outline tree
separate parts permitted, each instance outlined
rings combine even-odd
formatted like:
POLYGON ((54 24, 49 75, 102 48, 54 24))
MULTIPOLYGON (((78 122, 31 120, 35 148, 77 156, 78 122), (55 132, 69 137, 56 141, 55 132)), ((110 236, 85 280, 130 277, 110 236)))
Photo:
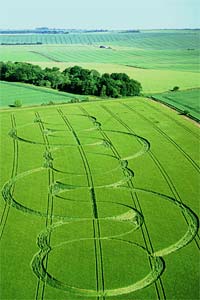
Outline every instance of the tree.
POLYGON ((21 99, 20 101, 19 99, 14 101, 14 105, 12 106, 17 107, 21 107, 22 105, 21 99))
MULTIPOLYGON (((142 89, 141 84, 137 81, 129 78, 128 74, 122 73, 114 73, 110 74, 106 73, 102 75, 95 70, 91 70, 85 69, 79 66, 74 66, 66 69, 62 72, 56 67, 43 69, 39 66, 28 63, 16 62, 8 62, 6 63, 0 62, 0 79, 7 81, 14 81, 28 83, 40 86, 50 87, 56 89, 67 92, 71 92, 76 94, 91 95, 116 98, 123 96, 136 96, 140 95, 142 89)), ((173 90, 177 90, 180 88, 175 86, 173 90)))
POLYGON ((53 67, 52 69, 48 68, 45 68, 44 71, 44 80, 46 80, 50 82, 51 83, 51 87, 54 89, 58 89, 58 87, 62 86, 62 85, 64 81, 64 76, 59 70, 59 68, 53 67))
POLYGON ((174 86, 172 90, 170 91, 178 91, 179 90, 179 86, 174 86))
POLYGON ((67 69, 66 69, 63 71, 64 73, 67 72, 74 77, 76 77, 80 76, 82 68, 83 67, 78 66, 74 66, 72 67, 71 67, 67 69))
POLYGON ((106 86, 104 85, 102 85, 100 93, 100 97, 106 97, 107 93, 106 92, 106 86))

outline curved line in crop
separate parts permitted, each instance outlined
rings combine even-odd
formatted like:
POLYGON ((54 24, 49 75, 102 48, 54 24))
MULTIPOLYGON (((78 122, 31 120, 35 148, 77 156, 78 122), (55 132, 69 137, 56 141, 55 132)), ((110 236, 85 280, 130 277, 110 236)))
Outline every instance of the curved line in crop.
MULTIPOLYGON (((144 222, 144 216, 137 210, 131 206, 115 201, 109 202, 111 203, 124 206, 128 210, 124 213, 116 216, 102 217, 97 219, 115 222, 127 222, 132 228, 121 233, 113 236, 96 237, 97 240, 116 240, 123 243, 128 243, 132 246, 137 247, 146 252, 152 263, 152 269, 144 278, 130 285, 114 289, 94 290, 81 289, 70 285, 55 278, 45 269, 44 262, 46 258, 53 249, 63 245, 86 240, 93 240, 95 237, 81 238, 72 240, 64 241, 53 247, 48 244, 49 234, 59 226, 73 222, 91 221, 94 218, 84 217, 76 217, 53 215, 52 218, 54 221, 59 220, 61 222, 54 223, 38 235, 38 246, 40 250, 34 257, 32 263, 32 269, 36 276, 51 286, 71 293, 87 297, 115 296, 130 293, 143 288, 151 284, 157 280, 162 273, 164 269, 163 257, 182 248, 191 242, 195 237, 197 233, 199 225, 198 219, 192 210, 181 202, 169 196, 153 191, 137 188, 127 184, 133 178, 134 174, 132 170, 128 168, 128 161, 138 157, 149 151, 150 147, 149 141, 142 137, 130 132, 119 131, 115 130, 104 130, 104 132, 118 134, 122 134, 133 137, 139 140, 143 147, 137 152, 129 156, 118 159, 119 166, 110 171, 101 174, 106 174, 120 168, 123 170, 124 178, 114 182, 93 187, 96 189, 119 189, 134 192, 147 194, 158 197, 163 201, 167 201, 171 204, 179 208, 180 212, 187 216, 188 224, 186 232, 177 242, 157 251, 151 251, 136 243, 129 241, 122 240, 121 237, 136 230, 142 226, 144 222)), ((55 169, 51 163, 54 158, 46 150, 44 157, 46 161, 46 166, 24 172, 14 177, 5 184, 2 191, 3 198, 8 205, 16 208, 24 213, 33 214, 42 217, 48 217, 48 214, 25 206, 16 201, 11 193, 14 184, 19 180, 31 174, 50 168, 55 171, 62 173, 62 171, 55 169)), ((51 195, 63 199, 69 200, 59 195, 64 192, 80 189, 92 189, 92 186, 83 186, 69 184, 59 181, 57 181, 49 187, 51 195)), ((11 130, 10 135, 14 140, 41 145, 45 145, 44 142, 31 141, 18 136, 15 128, 11 130)), ((112 147, 109 139, 95 138, 98 142, 90 144, 81 144, 81 146, 92 146, 103 145, 107 147, 112 147)), ((54 148, 54 150, 67 147, 76 147, 80 146, 74 143, 73 145, 65 144, 53 144, 49 146, 54 148)), ((100 129, 101 125, 94 117, 85 115, 93 122, 96 128, 100 129)), ((48 130, 45 134, 53 133, 52 129, 48 130)), ((64 171, 64 174, 72 175, 73 174, 64 171)), ((83 175, 74 173, 73 175, 79 176, 83 175)), ((105 202, 110 201, 98 201, 98 203, 105 202)), ((112 159, 115 157, 110 155, 112 159)))
MULTIPOLYGON (((53 250, 47 242, 48 238, 44 237, 41 239, 40 246, 41 250, 35 255, 32 261, 32 269, 36 276, 40 278, 44 281, 49 285, 55 288, 77 295, 88 297, 99 297, 103 296, 105 297, 116 296, 130 293, 144 288, 150 285, 157 280, 162 273, 164 269, 164 264, 162 258, 153 256, 142 246, 138 244, 133 242, 129 242, 116 238, 107 238, 107 241, 115 240, 124 243, 129 243, 131 246, 138 247, 143 251, 145 251, 150 258, 151 256, 152 266, 152 270, 145 277, 138 281, 132 284, 127 286, 114 289, 107 289, 98 291, 90 289, 85 289, 72 286, 55 278, 52 274, 48 273, 44 266, 43 262, 47 254, 48 254, 53 250)), ((72 243, 77 242, 81 241, 79 240, 68 241, 68 243, 72 243)), ((90 240, 93 238, 86 238, 80 240, 90 240)))

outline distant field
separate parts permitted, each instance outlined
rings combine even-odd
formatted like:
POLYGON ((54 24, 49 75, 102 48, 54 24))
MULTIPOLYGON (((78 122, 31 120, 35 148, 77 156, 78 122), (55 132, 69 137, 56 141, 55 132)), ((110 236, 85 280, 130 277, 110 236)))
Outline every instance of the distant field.
POLYGON ((199 277, 198 254, 199 235, 197 237, 199 205, 197 200, 199 196, 199 128, 173 111, 152 101, 142 98, 95 102, 63 106, 41 107, 5 110, 0 112, 1 122, 0 132, 2 144, 0 154, 1 173, 0 180, 1 191, 0 202, 1 223, 0 227, 1 249, 1 299, 9 299, 110 300, 198 299, 199 277))
POLYGON ((0 45, 0 56, 2 61, 21 61, 30 62, 45 67, 58 66, 62 70, 67 67, 75 65, 80 65, 87 68, 99 70, 101 73, 124 72, 133 78, 141 82, 144 93, 159 93, 168 91, 177 85, 182 89, 197 88, 200 84, 199 60, 200 54, 200 30, 165 30, 159 31, 143 31, 140 33, 119 33, 115 32, 103 33, 43 35, 0 35, 0 43, 14 43, 37 42, 43 42, 43 45, 12 45, 10 46, 0 45), (111 49, 100 49, 99 45, 111 46, 111 49))
POLYGON ((139 33, 121 33, 117 32, 81 34, 60 34, 16 35, 0 35, 0 43, 35 43, 40 42, 44 45, 4 45, 0 46, 0 54, 1 60, 40 62, 57 62, 90 63, 105 63, 125 65, 130 65, 136 67, 148 69, 178 70, 182 71, 197 72, 200 70, 198 65, 200 52, 200 30, 180 31, 162 31, 143 31, 139 33), (110 46, 112 49, 99 49, 100 45, 110 46))
POLYGON ((114 64, 149 69, 176 70, 194 72, 198 72, 199 68, 198 64, 200 52, 198 47, 193 50, 189 51, 186 49, 180 49, 166 50, 163 45, 163 49, 154 49, 127 47, 114 46, 112 49, 101 49, 96 45, 50 45, 28 46, 0 46, 0 56, 2 61, 18 61, 41 62, 61 62, 88 63, 114 64))
POLYGON ((17 83, 7 82, 0 81, 0 107, 7 107, 14 104, 15 100, 19 100, 22 102, 22 106, 34 105, 47 104, 52 101, 56 103, 66 102, 70 102, 72 99, 77 98, 84 99, 85 97, 80 96, 68 93, 61 92, 55 91, 56 90, 46 88, 38 87, 31 85, 21 83, 17 83))
POLYGON ((191 90, 173 92, 168 92, 160 94, 156 94, 152 96, 154 97, 162 102, 170 105, 173 107, 177 108, 182 111, 187 111, 188 115, 192 116, 199 120, 200 120, 200 89, 195 89, 191 90))
POLYGON ((159 31, 142 31, 139 33, 122 33, 118 32, 98 33, 56 34, 45 34, 5 35, 0 35, 0 43, 35 43, 40 42, 44 44, 87 44, 91 45, 96 44, 114 44, 133 47, 135 48, 160 49, 178 49, 197 48, 199 47, 199 43, 198 39, 200 35, 200 31, 198 30, 182 31, 178 30, 168 31, 161 30, 159 31))

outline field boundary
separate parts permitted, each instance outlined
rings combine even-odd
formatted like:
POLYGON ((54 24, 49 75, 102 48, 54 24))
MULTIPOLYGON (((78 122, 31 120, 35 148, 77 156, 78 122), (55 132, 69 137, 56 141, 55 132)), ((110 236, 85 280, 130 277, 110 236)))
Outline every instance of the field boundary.
POLYGON ((155 97, 157 96, 145 96, 149 99, 162 104, 176 111, 182 115, 183 115, 189 119, 190 119, 198 123, 199 124, 200 124, 200 120, 197 118, 193 116, 189 113, 186 115, 184 114, 184 110, 181 109, 172 104, 166 102, 157 98, 155 97))
MULTIPOLYGON (((162 110, 161 110, 157 107, 155 107, 148 103, 145 103, 145 105, 146 105, 152 109, 166 116, 167 118, 171 120, 179 126, 185 129, 185 131, 189 132, 192 135, 199 140, 199 138, 200 138, 198 134, 197 134, 186 126, 177 120, 176 120, 173 118, 168 114, 162 110)), ((165 108, 169 108, 171 107, 169 107, 163 103, 159 103, 165 106, 165 108)), ((173 108, 171 108, 173 111, 177 111, 173 108)), ((195 123, 198 127, 197 123, 199 123, 195 121, 195 123)), ((187 119, 191 121, 190 117, 189 119, 188 117, 187 119)), ((155 102, 159 102, 159 101, 153 101, 155 102)))

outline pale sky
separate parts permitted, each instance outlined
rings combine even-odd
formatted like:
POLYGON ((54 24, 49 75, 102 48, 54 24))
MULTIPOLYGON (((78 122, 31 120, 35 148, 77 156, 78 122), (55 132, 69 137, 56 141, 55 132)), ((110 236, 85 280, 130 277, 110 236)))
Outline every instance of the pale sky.
POLYGON ((0 11, 0 29, 13 28, 19 29, 41 27, 45 26, 53 28, 71 28, 94 29, 98 28, 107 29, 128 29, 177 28, 195 28, 200 27, 199 21, 200 19, 200 8, 198 0, 110 0, 41 0, 1 0, 0 11))

